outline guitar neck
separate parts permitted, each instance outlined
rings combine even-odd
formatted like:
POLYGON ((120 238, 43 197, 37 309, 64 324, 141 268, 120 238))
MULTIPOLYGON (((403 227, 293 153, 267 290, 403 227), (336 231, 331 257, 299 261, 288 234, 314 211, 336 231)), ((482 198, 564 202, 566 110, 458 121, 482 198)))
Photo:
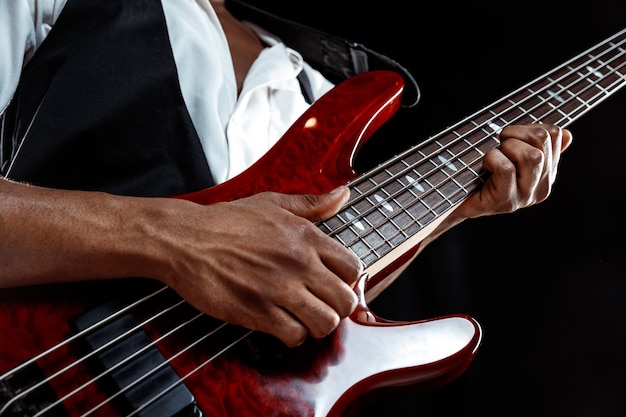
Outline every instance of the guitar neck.
POLYGON ((368 172, 350 183, 352 197, 344 209, 332 218, 319 224, 321 229, 352 250, 368 268, 385 258, 384 267, 405 253, 407 248, 420 242, 414 238, 455 207, 484 182, 486 172, 482 170, 482 161, 486 152, 500 145, 499 134, 504 126, 511 124, 547 123, 565 127, 620 89, 626 81, 626 28, 547 73, 481 110, 368 172))

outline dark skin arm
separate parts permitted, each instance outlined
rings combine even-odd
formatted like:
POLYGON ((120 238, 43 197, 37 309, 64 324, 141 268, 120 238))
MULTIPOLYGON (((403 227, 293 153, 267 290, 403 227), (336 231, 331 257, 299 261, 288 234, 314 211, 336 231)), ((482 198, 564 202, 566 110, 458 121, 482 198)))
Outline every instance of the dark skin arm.
POLYGON ((351 286, 358 277, 360 268, 358 261, 351 252, 319 231, 312 222, 335 213, 350 193, 345 188, 320 196, 294 196, 266 193, 230 203, 221 203, 205 206, 178 199, 121 197, 102 193, 44 189, 0 179, 0 227, 3 237, 0 241, 0 287, 21 286, 43 283, 140 276, 156 279, 172 287, 197 308, 217 318, 273 334, 289 345, 298 345, 309 335, 321 337, 331 332, 356 305, 356 298, 351 286))
MULTIPOLYGON (((156 279, 170 286, 197 308, 216 318, 275 335, 289 346, 300 345, 307 336, 322 337, 333 331, 340 321, 354 310, 357 300, 351 288, 361 274, 360 262, 350 251, 320 231, 313 222, 334 215, 348 199, 349 191, 344 187, 320 196, 264 193, 232 202, 204 206, 178 199, 122 197, 102 193, 45 189, 0 179, 0 227, 3 237, 0 241, 0 287, 21 286, 43 283, 138 276, 156 279)), ((480 191, 472 195, 441 223, 434 233, 424 241, 423 247, 439 235, 467 218, 509 212, 543 201, 549 194, 555 178, 560 154, 571 142, 570 132, 555 127, 534 125, 529 127, 511 126, 502 131, 502 150, 495 150, 486 155, 484 165, 492 174, 480 191)))
MULTIPOLYGON (((322 337, 330 333, 356 306, 356 297, 352 287, 361 274, 360 262, 349 250, 321 232, 313 222, 333 216, 347 200, 350 191, 344 187, 320 196, 264 193, 232 202, 204 206, 178 199, 122 197, 103 193, 46 189, 13 182, 0 177, 0 287, 24 286, 51 282, 122 278, 139 276, 155 279, 171 287, 198 309, 216 318, 274 335, 290 346, 300 345, 309 336, 322 337)), ((422 243, 420 250, 441 234, 468 218, 509 212, 543 201, 549 194, 556 175, 560 155, 571 143, 571 134, 554 126, 509 126, 501 132, 502 147, 485 155, 484 168, 492 174, 482 188, 472 195, 440 223, 422 243)), ((233 59, 233 69, 239 87, 263 46, 253 33, 228 13, 221 0, 213 0, 213 4, 226 34, 233 59)))

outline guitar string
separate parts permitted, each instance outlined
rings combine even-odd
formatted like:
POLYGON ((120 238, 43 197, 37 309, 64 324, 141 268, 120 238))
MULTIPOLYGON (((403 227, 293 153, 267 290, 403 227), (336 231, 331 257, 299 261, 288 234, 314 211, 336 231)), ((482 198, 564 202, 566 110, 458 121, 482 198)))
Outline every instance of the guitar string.
MULTIPOLYGON (((146 407, 166 392, 178 385, 182 383, 182 380, 170 385, 172 386, 155 396, 152 401, 150 401, 146 404, 140 409, 137 410, 133 413, 129 415, 137 414, 142 409, 146 407)), ((194 370, 188 373, 183 379, 183 380, 194 373, 198 370, 202 368, 214 358, 211 358, 205 362, 201 364, 194 370)), ((569 84, 569 85, 562 88, 560 92, 566 91, 573 85, 580 83, 583 79, 579 79, 574 82, 569 84)), ((530 109, 525 113, 523 113, 512 120, 513 121, 527 116, 532 113, 530 109)), ((540 107, 544 107, 549 100, 543 100, 537 105, 533 107, 535 108, 540 107)), ((543 116, 544 117, 553 112, 555 112, 560 108, 556 107, 558 108, 553 108, 546 112, 543 116)), ((602 95, 602 91, 595 96, 591 98, 591 100, 586 101, 587 106, 591 101, 596 99, 598 95, 602 95)), ((583 90, 587 91, 592 86, 588 86, 583 90)), ((538 92, 531 95, 532 96, 538 96, 539 94, 538 92)), ((565 120, 569 119, 569 115, 565 115, 565 120)), ((607 75, 605 73, 603 79, 605 79, 607 75)), ((573 100, 570 98, 567 102, 573 100)), ((507 112, 511 110, 508 107, 507 112)), ((580 109, 579 105, 576 110, 580 109)), ((242 337, 243 340, 247 335, 242 337)), ((594 59, 596 60, 599 58, 597 57, 594 59)), ((559 122, 563 120, 562 118, 559 122)), ((493 119, 490 121, 493 122, 493 119)), ((473 163, 468 164, 472 165, 473 163)), ((572 121, 570 120, 568 123, 572 121)), ((557 81, 553 82, 556 83, 557 81)), ((527 100, 528 98, 524 99, 527 100)))
MULTIPOLYGON (((54 348, 52 348, 38 356, 38 358, 43 355, 44 355, 53 350, 54 350, 60 346, 68 343, 72 340, 74 340, 88 331, 92 329, 90 328, 89 328, 79 334, 72 336, 72 338, 68 339, 58 346, 54 348)), ((168 287, 165 287, 160 290, 154 293, 157 293, 167 288, 168 287)), ((116 312, 114 316, 116 316, 121 312, 116 312)), ((37 359, 32 359, 34 360, 32 360, 28 362, 33 362, 37 359)), ((6 404, 5 407, 1 410, 0 411, 4 411, 6 407, 6 404)), ((107 320, 112 318, 113 317, 109 317, 107 320)), ((579 56, 579 57, 583 55, 584 53, 580 55, 579 56)), ((449 144, 445 146, 449 146, 451 144, 449 144)), ((486 123, 482 123, 484 124, 480 126, 482 126, 486 123)), ((524 115, 526 114, 522 115, 522 116, 526 116, 524 115)), ((138 302, 140 301, 142 300, 138 300, 138 302)), ((210 362, 210 360, 206 362, 210 362)), ((6 374, 2 376, 4 377, 6 374)), ((195 372, 194 370, 192 373, 195 372)), ((577 81, 580 82, 580 81, 581 80, 577 81)), ((522 117, 521 116, 517 116, 520 117, 522 117)), ((468 133, 464 134, 467 135, 467 134, 468 133)))
MULTIPOLYGON (((471 134, 475 133, 491 123, 496 119, 491 118, 463 135, 459 136, 456 140, 446 145, 448 147, 457 144, 471 134)), ((408 154, 406 152, 385 164, 376 168, 376 169, 371 172, 379 172, 400 160, 408 154)), ((447 149, 445 147, 423 157, 419 162, 425 164, 432 161, 430 161, 433 157, 440 154, 441 150, 447 149)), ((372 188, 377 191, 383 189, 383 187, 397 180, 398 174, 396 177, 392 177, 372 188)), ((380 208, 380 204, 374 204, 374 206, 370 207, 369 211, 362 213, 357 213, 360 215, 353 220, 363 220, 365 215, 370 213, 380 208)), ((439 172, 441 167, 445 166, 445 164, 436 165, 431 171, 422 176, 429 176, 434 173, 439 172)), ((412 149, 423 147, 421 145, 431 144, 442 135, 441 134, 432 138, 420 145, 412 149)), ((333 231, 342 231, 350 227, 353 222, 348 222, 333 231)), ((599 56, 595 57, 582 64, 577 68, 575 70, 581 69, 601 56, 600 54, 599 56)), ((402 171, 402 175, 412 171, 418 164, 408 166, 402 171)), ((535 98, 538 94, 536 93, 526 96, 521 102, 515 104, 519 105, 531 98, 535 98)), ((352 203, 356 201, 361 201, 372 193, 366 195, 362 195, 348 202, 352 203)), ((512 95, 524 90, 525 86, 495 104, 502 103, 507 99, 511 97, 512 95)), ((366 178, 362 177, 351 183, 353 185, 363 181, 367 181, 370 175, 366 178)), ((511 106, 504 111, 499 113, 494 117, 498 117, 510 111, 511 106)), ((442 133, 446 133, 457 127, 468 120, 469 118, 444 132, 442 133)), ((566 77, 563 76, 551 83, 550 86, 552 86, 566 77)), ((428 192, 430 193, 438 191, 436 186, 428 192)), ((566 63, 556 70, 552 71, 552 73, 556 72, 564 67, 566 63)), ((537 106, 545 104, 548 100, 544 100, 537 106)), ((357 239, 347 244, 352 244, 358 241, 357 239)), ((567 75, 572 75, 574 71, 570 71, 567 75)), ((526 115, 531 111, 526 111, 522 116, 526 115)), ((578 59, 584 55, 584 53, 578 56, 578 59)), ((331 226, 325 225, 330 229, 332 230, 331 226)), ((490 140, 490 136, 484 138, 490 140)), ((466 151, 470 151, 474 149, 466 149, 466 151)), ((616 72, 613 69, 611 73, 616 72)), ((580 82, 583 80, 579 80, 576 82, 580 82)), ((610 49, 612 50, 616 48, 615 47, 610 49)), ((591 87, 596 84, 588 86, 591 87)), ((571 83, 568 87, 572 85, 571 83)))
MULTIPOLYGON (((138 356, 172 335, 194 321, 205 316, 203 313, 198 313, 188 320, 179 324, 149 344, 128 356, 110 368, 100 374, 85 382, 37 413, 32 417, 37 417, 45 415, 49 411, 53 411, 54 408, 102 378, 112 373, 138 356)), ((168 359, 169 360, 152 369, 128 385, 121 391, 110 397, 84 415, 89 415, 123 393, 131 389, 138 384, 169 364, 172 361, 195 346, 225 327, 228 323, 223 323, 210 332, 205 334, 201 337, 168 359)), ((98 353, 112 344, 128 336, 153 320, 154 316, 132 328, 88 355, 82 358, 78 362, 84 361, 96 353, 98 353)), ((177 307, 186 302, 182 300, 169 308, 167 312, 171 312, 177 307)), ((58 375, 56 374, 46 380, 48 382, 58 375)))
MULTIPOLYGON (((384 164, 376 168, 368 173, 369 175, 361 177, 351 183, 353 185, 357 184, 360 182, 367 181, 372 173, 379 173, 384 169, 391 165, 396 163, 416 148, 420 148, 427 144, 431 144, 437 140, 442 135, 440 134, 431 138, 419 145, 412 148, 384 164)), ((493 122, 494 118, 492 118, 475 127, 470 131, 460 136, 454 141, 445 146, 455 145, 469 135, 475 133, 483 128, 493 122)), ((540 78, 510 94, 493 105, 495 105, 503 103, 512 96, 522 91, 527 87, 535 83, 543 77, 540 78)), ((581 58, 588 50, 575 58, 562 65, 550 73, 554 73, 562 69, 570 62, 581 58)), ((442 148, 421 159, 420 162, 427 163, 427 159, 437 155, 441 152, 442 148)), ((580 65, 576 69, 577 71, 603 55, 597 55, 597 56, 580 65)), ((383 186, 396 179, 397 178, 390 178, 376 187, 375 190, 380 190, 383 186)), ((523 103, 529 99, 535 98, 537 93, 526 96, 522 101, 515 103, 518 105, 523 103)), ((446 133, 461 125, 472 117, 471 116, 442 133, 446 133)), ((441 167, 446 164, 442 164, 437 166, 428 173, 424 174, 424 176, 430 175, 434 172, 438 172, 441 167)), ((363 200, 369 195, 362 195, 348 202, 350 203, 363 200)), ((494 116, 498 117, 510 111, 511 107, 510 107, 494 116)), ((417 165, 413 165, 407 167, 403 172, 404 175, 417 165)), ((562 80, 565 77, 563 76, 549 84, 552 86, 562 80)), ((350 222, 341 227, 344 229, 350 226, 350 222)), ((605 52, 609 52, 616 48, 616 46, 605 52)), ((571 75, 574 71, 570 71, 567 75, 571 75)), ((539 104, 543 104, 548 100, 544 100, 539 104)), ((434 189, 429 191, 432 192, 437 191, 434 189)), ((362 216, 357 219, 363 219, 363 216, 362 216)))
MULTIPOLYGON (((492 104, 494 106, 504 103, 512 97, 524 91, 530 86, 535 84, 550 74, 553 74, 565 68, 573 62, 579 60, 584 56, 604 46, 611 41, 623 34, 626 30, 626 29, 614 35, 608 39, 584 51, 558 67, 528 83, 492 104)), ((377 167, 371 171, 351 182, 351 184, 356 184, 367 180, 366 176, 370 177, 373 173, 380 172, 388 166, 399 161, 419 147, 423 147, 424 145, 431 144, 444 134, 460 126, 483 112, 479 111, 468 117, 435 136, 427 139, 423 142, 405 151, 384 164, 377 167)), ((606 54, 623 45, 626 40, 622 40, 620 44, 614 46, 608 49, 602 54, 597 54, 586 62, 578 66, 575 70, 581 69, 598 58, 606 54)), ((465 136, 475 132, 493 120, 493 118, 475 127, 472 131, 466 132, 465 136)), ((534 98, 534 95, 529 95, 519 102, 514 103, 518 105, 525 102, 530 98, 534 98)), ((495 115, 497 118, 508 111, 510 107, 504 111, 495 115)), ((561 77, 550 84, 551 86, 563 79, 565 77, 561 77)), ((457 141, 464 138, 462 135, 457 141)), ((429 156, 437 155, 435 152, 429 156)), ((570 69, 569 76, 573 73, 570 69)))
MULTIPOLYGON (((157 345, 161 341, 177 332, 194 321, 202 317, 203 313, 199 313, 190 319, 179 324, 150 343, 129 355, 119 362, 109 368, 105 371, 88 380, 63 396, 59 398, 37 413, 32 417, 38 417, 43 415, 54 408, 94 383, 114 372, 157 345)), ((102 351, 113 343, 124 339, 143 327, 144 323, 138 325, 108 342, 97 350, 102 351)), ((164 362, 163 366, 159 365, 142 376, 142 380, 147 378, 168 364, 164 362)), ((93 355, 95 351, 81 358, 81 362, 88 360, 88 357, 93 355)), ((136 385, 140 380, 136 380, 129 389, 136 385)), ((178 305, 184 304, 184 300, 181 300, 178 305)), ((218 327, 214 332, 220 329, 218 327)))
MULTIPOLYGON (((163 390, 157 395, 153 396, 153 398, 126 416, 127 417, 131 417, 143 410, 156 401, 168 392, 181 384, 191 376, 198 372, 203 368, 236 345, 245 339, 255 331, 249 329, 248 331, 208 359, 202 362, 195 368, 190 371, 177 381, 173 383, 167 388, 163 390)), ((228 323, 223 324, 228 326, 228 323)))
MULTIPOLYGON (((379 253, 381 248, 384 255, 395 248, 393 239, 402 236, 404 240, 409 235, 406 231, 417 223, 422 228, 438 218, 441 214, 437 212, 444 204, 448 204, 452 207, 460 203, 473 191, 469 186, 476 185, 486 176, 485 171, 477 175, 470 181, 463 184, 455 179, 468 171, 474 171, 472 166, 483 158, 479 157, 466 163, 460 157, 470 151, 475 150, 484 155, 480 149, 468 148, 465 152, 454 155, 464 167, 451 175, 443 170, 447 163, 433 164, 432 159, 420 160, 420 164, 412 165, 407 164, 402 173, 417 172, 416 166, 430 163, 435 166, 429 173, 421 175, 432 188, 418 196, 412 189, 414 184, 405 185, 398 179, 402 174, 392 175, 383 182, 372 189, 377 191, 382 190, 388 197, 379 203, 372 203, 368 196, 372 195, 371 190, 364 196, 368 199, 369 205, 368 210, 361 212, 352 207, 343 211, 352 210, 358 214, 352 217, 350 221, 334 229, 325 224, 327 228, 332 230, 331 235, 337 235, 349 227, 355 236, 351 241, 347 242, 339 237, 337 237, 343 244, 350 247, 361 241, 369 250, 359 256, 362 261, 372 255, 375 257, 374 262, 382 257, 379 253), (400 214, 406 214, 414 220, 407 227, 400 227, 393 220, 394 216, 390 216, 384 213, 380 206, 394 201, 401 209, 400 214), (372 231, 382 238, 376 245, 371 245, 365 238, 363 233, 355 232, 351 225, 361 220, 370 225, 372 231), (455 192, 438 199, 437 204, 429 206, 424 200, 434 193, 439 193, 442 185, 452 183, 458 184, 455 192), (421 203, 430 210, 418 218, 412 215, 409 209, 421 203), (417 199, 404 206, 397 202, 397 197, 404 195, 407 191, 417 199), (392 223, 395 233, 385 236, 378 231, 381 225, 392 223), (445 174, 445 178, 437 184, 433 185, 429 178, 441 172, 445 174), (367 217, 378 211, 384 219, 377 223, 370 222, 367 217), (386 193, 385 186, 392 184, 402 184, 394 193, 386 193), (433 215, 426 223, 420 225, 420 219, 427 217, 433 215), (459 193, 465 194, 459 197, 459 193)), ((568 114, 554 121, 564 127, 573 121, 568 114)), ((530 114, 525 113, 510 121, 522 120, 530 114)), ((551 113, 558 111, 561 107, 556 107, 542 116, 546 117, 551 113)), ((437 155, 444 150, 448 150, 448 144, 431 155, 437 155)), ((608 97, 601 91, 594 99, 608 97)), ((580 104, 576 110, 584 109, 584 104, 580 104)), ((549 100, 545 100, 538 106, 544 106, 549 100)), ((562 104, 569 104, 572 99, 562 104)), ((485 136, 486 141, 492 136, 485 136)), ((479 146, 485 142, 478 142, 479 146)), ((447 161, 452 163, 457 160, 447 161)))
MULTIPOLYGON (((360 234, 352 229, 352 225, 359 220, 363 220, 369 224, 366 217, 377 210, 385 215, 380 209, 382 205, 409 190, 413 187, 413 183, 409 184, 405 186, 397 179, 401 176, 413 172, 417 172, 416 167, 430 162, 432 165, 432 158, 453 145, 457 144, 468 136, 479 131, 484 131, 484 127, 489 125, 506 113, 510 112, 513 107, 507 107, 505 110, 497 114, 459 137, 453 141, 447 144, 429 155, 425 155, 417 164, 410 165, 405 163, 406 166, 400 173, 388 178, 368 191, 368 194, 363 194, 348 202, 348 208, 338 214, 341 214, 352 209, 355 201, 361 201, 375 193, 371 190, 377 191, 384 190, 384 187, 391 183, 399 183, 403 186, 395 193, 384 193, 390 196, 381 203, 371 203, 367 211, 359 212, 355 209, 353 211, 358 214, 348 222, 344 222, 341 226, 334 228, 328 225, 328 221, 324 221, 320 225, 324 226, 330 230, 332 235, 336 235, 345 230, 350 228, 357 237, 349 242, 343 242, 345 245, 350 246, 361 241, 360 234)), ((417 199, 406 207, 412 207, 417 204, 423 203, 424 198, 429 196, 432 193, 438 192, 439 185, 448 182, 466 171, 461 170, 451 175, 446 173, 447 178, 440 183, 435 185, 429 190, 418 197, 415 193, 411 192, 417 199)), ((549 101, 549 99, 543 99, 540 103, 515 118, 511 119, 510 122, 514 122, 530 115, 532 116, 531 111, 538 107, 545 106, 549 101)), ((605 80, 607 76, 616 73, 619 68, 623 67, 623 63, 619 67, 612 69, 594 84, 590 84, 584 89, 585 91, 598 85, 600 81, 605 80)), ((379 172, 398 161, 402 161, 402 158, 408 154, 404 153, 384 165, 377 168, 371 172, 379 172)), ((424 174, 417 174, 423 177, 428 178, 435 173, 439 173, 446 164, 442 163, 434 166, 431 171, 424 174)), ((558 111, 567 104, 576 99, 574 96, 570 98, 546 113, 547 114, 558 111)), ((567 92, 570 87, 584 81, 586 77, 582 77, 574 82, 566 86, 562 87, 560 92, 567 92)), ((537 97, 541 92, 545 92, 546 88, 524 97, 524 100, 515 105, 519 105, 529 99, 537 97)), ((492 139, 491 134, 484 137, 482 141, 472 145, 475 147, 466 149, 465 152, 475 150, 476 146, 482 144, 486 140, 492 139)), ((599 55, 582 64, 575 70, 579 70, 594 61, 599 59, 601 55, 599 55)), ((439 216, 435 211, 440 205, 451 201, 445 199, 440 201, 438 205, 429 211, 435 214, 435 219, 439 216)), ((571 76, 575 71, 572 71, 550 83, 549 86, 553 86, 567 76, 571 76)), ((517 93, 524 90, 525 86, 498 102, 502 103, 508 98, 517 93)), ((591 100, 599 100, 598 95, 602 98, 608 97, 611 93, 603 95, 602 91, 591 100)), ((460 160, 462 164, 468 167, 480 160, 479 157, 468 164, 460 160)), ((559 123, 570 118, 566 123, 570 124, 573 120, 568 115, 558 121, 559 123)), ((603 64, 605 66, 600 68, 608 67, 609 63, 619 58, 623 57, 623 53, 607 63, 603 64)), ((465 184, 465 186, 471 185, 481 179, 480 175, 473 181, 465 184)), ((446 133, 452 131, 468 119, 442 133, 446 133)), ((365 181, 369 178, 360 178, 352 183, 353 185, 359 182, 365 181)), ((429 145, 441 136, 441 134, 430 139, 429 145)), ((382 224, 386 222, 386 220, 382 223, 372 225, 374 231, 382 224)), ((370 253, 381 247, 383 246, 372 247, 370 253)), ((565 64, 552 72, 553 73, 563 68, 565 64)), ((579 110, 586 105, 582 104, 575 110, 579 110)), ((579 59, 585 54, 583 53, 576 58, 579 59)), ((401 234, 404 230, 398 230, 401 234)), ((620 74, 621 78, 625 75, 620 74)), ((399 236, 397 234, 391 237, 399 236)), ((616 48, 614 46, 611 51, 616 48)), ((457 157, 463 154, 458 154, 457 157)), ((366 242, 363 242, 369 247, 366 242)), ((415 148, 422 148, 420 146, 415 148)), ((460 200, 455 203, 458 204, 460 200)))
MULTIPOLYGON (((432 163, 432 159, 421 160, 419 164, 413 165, 405 164, 406 166, 400 174, 393 174, 383 182, 372 188, 377 191, 382 190, 389 197, 378 203, 372 203, 369 199, 370 193, 365 196, 370 204, 367 211, 359 212, 351 206, 346 211, 352 210, 358 213, 350 221, 333 230, 331 234, 337 235, 344 230, 351 228, 351 224, 362 220, 371 226, 371 231, 378 234, 382 239, 376 246, 370 244, 363 238, 363 233, 353 232, 356 237, 350 242, 337 238, 345 245, 349 247, 362 241, 370 250, 359 257, 363 260, 373 254, 376 258, 374 262, 381 257, 378 253, 381 248, 389 251, 394 248, 393 239, 399 236, 407 237, 406 231, 417 223, 422 227, 437 219, 440 215, 437 211, 445 204, 450 204, 451 207, 462 202, 464 196, 468 196, 471 191, 470 186, 478 183, 487 174, 483 172, 475 175, 472 181, 464 183, 457 181, 456 178, 469 171, 475 172, 472 167, 482 159, 482 156, 468 162, 464 161, 459 157, 472 150, 475 150, 484 155, 480 149, 468 148, 465 152, 454 155, 465 168, 450 174, 442 170, 447 163, 433 164, 434 168, 429 173, 422 175, 426 182, 430 185, 431 189, 420 196, 411 190, 414 184, 405 185, 397 178, 410 172, 417 172, 415 166, 432 163), (394 216, 386 215, 381 208, 382 204, 394 202, 402 209, 398 215, 406 214, 414 220, 406 227, 399 227, 393 220, 394 216), (439 193, 443 184, 457 183, 456 191, 442 198, 438 198, 437 204, 429 206, 424 200, 433 193, 439 193), (430 209, 419 218, 412 215, 409 209, 420 203, 430 209), (395 234, 385 236, 378 231, 382 225, 390 222, 394 226, 395 234), (407 191, 417 199, 405 205, 397 203, 397 197, 404 195, 407 191), (368 221, 367 216, 377 211, 381 213, 382 221, 375 223, 368 221), (428 179, 433 176, 442 171, 446 178, 437 184, 428 179), (394 193, 386 192, 385 188, 388 184, 402 184, 394 193), (432 214, 434 216, 423 225, 419 220, 432 214), (462 197, 458 195, 464 193, 462 197)), ((573 121, 568 114, 554 121, 564 127, 573 121), (562 124, 565 120, 568 124, 562 124)), ((512 122, 522 120, 529 115, 523 114, 510 120, 512 122)), ((557 107, 544 114, 544 118, 561 108, 557 107)), ((594 99, 607 97, 601 91, 594 99)), ((435 155, 447 149, 447 145, 436 151, 435 155)), ((548 100, 544 100, 539 106, 544 106, 548 100)), ((576 110, 583 108, 585 104, 581 104, 576 110)), ((487 136, 483 139, 491 139, 491 136, 487 136)), ((568 104, 572 101, 567 101, 562 104, 568 104)), ((478 142, 479 146, 485 142, 478 142)), ((327 224, 327 229, 332 229, 327 224)))
MULTIPOLYGON (((8 371, 4 374, 0 375, 0 381, 7 380, 12 375, 23 370, 27 367, 34 364, 37 361, 72 342, 84 336, 95 329, 100 325, 104 324, 125 313, 136 306, 136 304, 141 303, 146 300, 155 296, 167 289, 167 287, 163 287, 146 296, 123 308, 97 323, 95 323, 82 331, 49 348, 36 356, 24 362, 8 371)), ((6 411, 3 408, 0 412, 6 411)))
MULTIPOLYGON (((36 364, 36 362, 52 354, 58 350, 70 344, 96 330, 116 318, 126 313, 141 304, 156 296, 168 288, 165 286, 143 297, 136 300, 132 303, 77 333, 69 337, 64 340, 7 372, 0 377, 0 381, 8 381, 11 377, 23 371, 28 367, 36 364)), ((52 378, 48 377, 25 390, 21 390, 19 395, 11 398, 0 410, 0 415, 16 402, 33 392, 52 380, 52 378)), ((60 375, 60 372, 56 372, 55 375, 60 375)))
MULTIPOLYGON (((151 376, 158 371, 163 369, 176 359, 219 331, 230 325, 229 323, 223 322, 220 326, 205 334, 160 364, 156 367, 145 373, 141 377, 136 379, 131 383, 105 399, 85 413, 81 414, 81 417, 85 417, 90 415, 107 404, 111 402, 151 376)), ((183 378, 178 377, 177 381, 153 396, 150 400, 138 407, 131 415, 144 409, 167 393, 172 389, 182 384, 184 380, 207 364, 214 360, 252 332, 252 330, 250 330, 235 341, 223 348, 189 373, 183 378)), ((198 317, 204 316, 204 313, 199 313, 198 317)))
MULTIPOLYGON (((162 395, 169 390, 183 382, 182 380, 173 384, 166 390, 156 395, 155 396, 152 401, 149 402, 141 408, 137 410, 129 415, 130 416, 134 415, 139 412, 162 395)), ((200 365, 193 371, 187 374, 184 379, 188 378, 187 377, 203 367, 213 359, 210 359, 204 363, 200 365)), ((576 80, 576 81, 567 86, 563 87, 561 92, 568 90, 571 86, 581 82, 581 80, 576 80)), ((543 100, 540 104, 537 105, 533 108, 541 107, 545 107, 547 100, 543 100)), ((531 113, 531 109, 524 114, 517 116, 517 119, 524 117, 531 113)), ((553 108, 547 112, 543 115, 544 117, 549 114, 558 110, 553 108)), ((590 87, 586 87, 585 91, 589 89, 590 87)), ((533 95, 539 95, 537 92, 533 95)), ((592 100, 596 98, 593 96, 592 100)), ((472 163, 468 164, 472 166, 472 163)), ((597 94, 602 94, 601 92, 597 94)), ((565 116, 566 118, 569 116, 565 116)))
MULTIPOLYGON (((43 416, 72 397, 104 377, 112 373, 138 356, 196 320, 206 315, 200 312, 185 322, 181 323, 149 344, 128 356, 110 368, 82 384, 50 404, 32 417, 38 417, 43 416)), ((86 417, 117 398, 168 365, 173 361, 222 329, 230 324, 223 322, 210 332, 203 335, 156 367, 143 374, 138 378, 82 415, 86 417)), ((126 337, 155 319, 155 315, 118 336, 99 348, 42 381, 34 388, 40 388, 42 383, 50 381, 79 363, 88 359, 96 353, 99 353, 111 345, 126 337)), ((146 407, 177 386, 200 369, 252 333, 250 330, 237 340, 223 348, 216 354, 173 384, 156 395, 141 407, 146 407)), ((182 300, 162 312, 170 312, 186 302, 182 300)), ((32 393, 33 389, 24 392, 22 396, 32 393)))
MULTIPOLYGON (((0 414, 5 411, 14 403, 40 389, 71 369, 87 361, 92 357, 133 333, 166 313, 183 304, 184 300, 179 302, 162 310, 124 333, 123 333, 91 352, 55 371, 51 374, 28 388, 20 391, 19 395, 14 397, 0 410, 0 414)), ((133 309, 153 298, 169 288, 165 286, 158 290, 139 299, 126 307, 121 309, 72 336, 47 351, 50 354, 54 351, 76 340, 78 336, 83 337, 103 326, 109 322, 114 318, 118 317, 123 313, 127 313, 133 309)), ((39 359, 43 358, 43 354, 36 357, 39 359)), ((16 371, 12 373, 15 374, 20 371, 16 371)))

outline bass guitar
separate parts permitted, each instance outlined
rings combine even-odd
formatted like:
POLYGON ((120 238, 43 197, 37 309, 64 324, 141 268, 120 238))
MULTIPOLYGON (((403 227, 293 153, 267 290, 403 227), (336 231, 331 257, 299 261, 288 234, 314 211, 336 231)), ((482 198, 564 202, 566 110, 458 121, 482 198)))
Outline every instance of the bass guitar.
POLYGON ((391 274, 414 255, 421 241, 460 203, 484 182, 483 155, 500 144, 498 134, 506 124, 551 123, 566 126, 620 89, 626 82, 626 28, 501 99, 363 174, 354 172, 353 159, 367 139, 397 112, 403 89, 402 77, 392 72, 376 71, 359 74, 336 86, 307 110, 268 153, 242 174, 215 187, 178 197, 204 204, 232 200, 265 191, 289 193, 318 193, 348 183, 352 196, 344 208, 330 219, 317 223, 320 229, 353 251, 365 265, 364 273, 354 289, 361 301, 355 312, 341 322, 336 331, 324 339, 309 340, 299 347, 289 349, 270 336, 221 322, 198 312, 167 287, 143 278, 6 289, 0 291, 0 416, 148 416, 152 417, 223 416, 274 416, 329 417, 346 416, 375 394, 386 394, 404 389, 430 390, 454 380, 467 369, 480 347, 482 332, 479 323, 469 315, 457 314, 410 322, 389 321, 375 315, 366 304, 389 285, 391 274))

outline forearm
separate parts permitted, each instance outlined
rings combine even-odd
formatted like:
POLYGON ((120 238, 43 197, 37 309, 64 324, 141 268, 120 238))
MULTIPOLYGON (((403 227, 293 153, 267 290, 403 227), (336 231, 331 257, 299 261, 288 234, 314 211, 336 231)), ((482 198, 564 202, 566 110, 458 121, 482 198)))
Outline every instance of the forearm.
POLYGON ((20 184, 0 178, 0 258, 2 266, 0 270, 0 287, 17 286, 52 282, 137 276, 144 276, 157 268, 154 261, 157 257, 146 236, 151 232, 149 223, 140 221, 149 209, 146 199, 116 196, 103 193, 75 191, 54 190, 20 184))

